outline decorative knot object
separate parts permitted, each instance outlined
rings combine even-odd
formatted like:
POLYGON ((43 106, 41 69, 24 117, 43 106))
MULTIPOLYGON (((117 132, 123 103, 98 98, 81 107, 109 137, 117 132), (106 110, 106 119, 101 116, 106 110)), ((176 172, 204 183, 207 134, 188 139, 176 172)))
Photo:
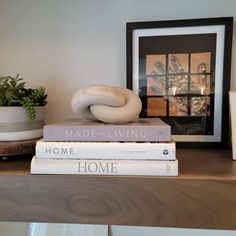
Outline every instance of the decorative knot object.
POLYGON ((131 122, 137 120, 137 119, 142 107, 141 99, 132 91, 128 89, 119 87, 115 87, 104 85, 95 85, 83 88, 77 91, 73 96, 71 101, 71 105, 72 109, 78 118, 82 119, 97 120, 107 123, 122 123, 131 122))

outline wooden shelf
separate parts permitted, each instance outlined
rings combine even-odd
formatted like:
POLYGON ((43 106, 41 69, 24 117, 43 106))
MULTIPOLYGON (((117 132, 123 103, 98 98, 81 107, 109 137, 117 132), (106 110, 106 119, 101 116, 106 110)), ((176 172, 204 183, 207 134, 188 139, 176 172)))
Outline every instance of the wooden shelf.
POLYGON ((90 176, 68 175, 30 175, 30 158, 20 158, 13 161, 0 163, 0 221, 39 222, 76 223, 106 224, 115 225, 153 226, 195 228, 222 229, 236 229, 235 219, 236 215, 236 162, 232 161, 232 156, 230 150, 190 149, 177 149, 180 173, 179 177, 146 177, 90 176))

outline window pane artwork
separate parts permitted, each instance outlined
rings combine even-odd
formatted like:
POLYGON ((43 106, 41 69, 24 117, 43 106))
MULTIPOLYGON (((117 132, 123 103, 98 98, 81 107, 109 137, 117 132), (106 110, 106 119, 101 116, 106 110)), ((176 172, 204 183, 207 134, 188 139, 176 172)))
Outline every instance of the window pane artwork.
POLYGON ((160 117, 172 126, 172 134, 177 135, 209 135, 213 134, 214 120, 212 116, 214 115, 214 101, 211 107, 211 100, 214 100, 215 68, 216 41, 217 35, 213 33, 203 34, 178 35, 139 37, 139 88, 138 86, 139 95, 143 101, 143 105, 142 116, 147 117, 160 117))
POLYGON ((187 147, 195 146, 222 146, 227 145, 228 133, 228 96, 230 76, 231 53, 232 41, 232 31, 233 17, 227 17, 225 18, 217 18, 147 22, 139 22, 127 23, 127 86, 138 94, 142 102, 142 110, 139 116, 148 118, 159 117, 170 125, 173 139, 187 147))
POLYGON ((147 117, 157 116, 210 116, 210 92, 215 90, 210 87, 214 85, 214 78, 210 70, 211 66, 211 52, 180 54, 152 55, 146 55, 146 69, 147 91, 147 98, 148 102, 147 107, 147 117))

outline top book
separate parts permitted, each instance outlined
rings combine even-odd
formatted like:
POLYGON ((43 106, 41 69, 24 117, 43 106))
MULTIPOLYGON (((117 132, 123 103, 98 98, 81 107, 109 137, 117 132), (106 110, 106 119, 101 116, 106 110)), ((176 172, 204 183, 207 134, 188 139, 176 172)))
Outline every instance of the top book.
POLYGON ((158 118, 141 118, 136 122, 120 124, 107 124, 102 122, 83 120, 73 119, 58 123, 55 123, 44 126, 43 133, 43 137, 44 141, 109 141, 130 141, 135 142, 140 141, 145 142, 149 141, 162 142, 162 141, 167 142, 171 141, 171 130, 170 126, 158 118))

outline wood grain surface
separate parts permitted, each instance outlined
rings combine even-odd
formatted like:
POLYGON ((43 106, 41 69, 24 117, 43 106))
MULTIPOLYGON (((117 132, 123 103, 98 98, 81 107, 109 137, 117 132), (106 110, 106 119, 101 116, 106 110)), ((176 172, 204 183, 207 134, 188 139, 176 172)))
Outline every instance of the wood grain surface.
POLYGON ((177 151, 180 162, 180 177, 131 177, 57 175, 29 175, 29 160, 24 160, 12 163, 0 163, 0 221, 40 222, 77 223, 153 226, 222 229, 236 229, 236 162, 231 161, 231 152, 224 150, 206 150, 185 149, 177 151), (20 163, 19 167, 22 171, 10 170, 12 166, 16 165, 20 163))
POLYGON ((35 153, 35 147, 36 143, 39 139, 38 137, 37 139, 33 139, 16 141, 0 141, 0 157, 4 157, 22 155, 31 154, 35 153))

